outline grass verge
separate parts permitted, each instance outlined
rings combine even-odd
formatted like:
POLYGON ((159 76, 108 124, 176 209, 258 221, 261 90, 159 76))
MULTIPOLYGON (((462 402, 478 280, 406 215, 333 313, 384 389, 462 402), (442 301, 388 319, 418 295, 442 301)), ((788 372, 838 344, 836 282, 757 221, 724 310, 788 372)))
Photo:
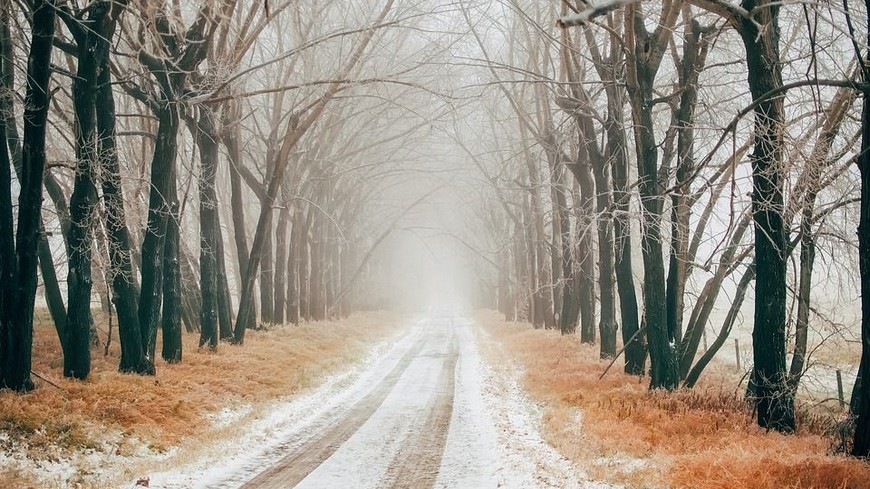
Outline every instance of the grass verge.
POLYGON ((106 357, 101 350, 92 352, 92 374, 86 382, 62 379, 62 358, 56 334, 52 326, 43 322, 35 328, 33 370, 51 381, 57 388, 35 377, 38 389, 23 395, 0 391, 0 467, 0 487, 66 487, 83 480, 83 487, 101 487, 107 480, 89 477, 90 468, 78 467, 77 456, 87 454, 95 465, 110 472, 138 457, 158 454, 178 445, 194 445, 201 441, 213 441, 216 436, 231 436, 233 431, 216 425, 215 418, 223 410, 245 406, 249 412, 277 399, 291 396, 319 383, 327 376, 363 359, 375 344, 398 333, 401 320, 398 315, 386 313, 364 313, 339 321, 329 321, 276 328, 270 331, 248 331, 244 346, 220 345, 216 353, 197 350, 198 335, 185 334, 183 363, 171 365, 158 360, 158 374, 153 377, 117 373, 118 351, 116 339, 106 357))
POLYGON ((765 432, 755 425, 752 413, 731 384, 714 371, 693 390, 682 390, 672 393, 648 392, 648 380, 626 375, 620 371, 620 360, 602 380, 597 379, 609 361, 598 360, 597 346, 580 344, 578 336, 561 336, 558 332, 532 329, 530 325, 505 322, 497 313, 485 313, 476 318, 485 333, 502 347, 502 353, 517 362, 523 370, 524 387, 535 400, 544 406, 543 432, 544 438, 564 455, 584 468, 591 478, 640 488, 661 487, 712 489, 773 488, 870 488, 870 464, 846 457, 830 454, 832 440, 825 435, 823 423, 810 419, 792 436, 765 432))

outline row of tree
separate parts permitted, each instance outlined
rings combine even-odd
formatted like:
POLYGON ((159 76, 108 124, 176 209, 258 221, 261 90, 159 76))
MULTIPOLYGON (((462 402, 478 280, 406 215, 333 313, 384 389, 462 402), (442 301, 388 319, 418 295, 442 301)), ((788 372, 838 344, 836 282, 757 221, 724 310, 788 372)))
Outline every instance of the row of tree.
POLYGON ((182 362, 182 332, 198 333, 201 347, 215 349, 222 340, 242 345, 248 328, 337 317, 376 300, 356 285, 374 272, 371 259, 406 208, 366 218, 384 183, 403 173, 397 162, 428 120, 418 81, 430 76, 423 63, 443 50, 423 45, 412 28, 427 12, 389 0, 348 10, 337 2, 283 2, 104 0, 90 1, 36 0, 0 3, 0 220, 0 275, 4 284, 0 298, 0 387, 24 391, 32 389, 31 362, 34 311, 39 283, 62 345, 65 377, 88 378, 93 344, 105 340, 105 325, 94 323, 93 297, 100 297, 105 312, 117 317, 121 372, 155 374, 159 331, 164 362, 182 362), (422 59, 392 57, 383 45, 420 46, 422 59), (405 125, 390 124, 403 117, 405 125))
POLYGON ((838 326, 837 311, 825 311, 822 304, 843 289, 859 296, 849 270, 861 263, 861 296, 868 301, 864 185, 867 161, 865 134, 869 122, 858 101, 867 91, 867 6, 755 1, 730 2, 693 0, 652 3, 636 1, 566 2, 532 5, 516 1, 466 8, 465 18, 478 52, 464 62, 480 69, 489 86, 485 107, 493 123, 483 130, 492 146, 476 151, 465 148, 490 189, 490 211, 481 216, 490 232, 479 240, 479 249, 496 249, 489 297, 506 316, 572 334, 578 327, 582 342, 599 342, 601 358, 616 357, 620 330, 627 374, 650 374, 650 388, 692 387, 735 328, 748 291, 755 291, 752 318, 753 360, 748 392, 762 427, 787 432, 795 431, 795 397, 815 342, 826 329, 863 338, 863 354, 850 409, 858 418, 854 454, 869 455, 867 388, 860 380, 870 358, 870 307, 865 305, 861 331, 838 326), (820 251, 827 260, 826 275, 813 274, 820 251), (712 343, 702 348, 710 325, 719 329, 712 343), (854 238, 858 203, 861 207, 858 248, 854 238), (507 42, 493 43, 491 31, 499 32, 507 42), (824 286, 833 286, 838 292, 828 296, 824 286))

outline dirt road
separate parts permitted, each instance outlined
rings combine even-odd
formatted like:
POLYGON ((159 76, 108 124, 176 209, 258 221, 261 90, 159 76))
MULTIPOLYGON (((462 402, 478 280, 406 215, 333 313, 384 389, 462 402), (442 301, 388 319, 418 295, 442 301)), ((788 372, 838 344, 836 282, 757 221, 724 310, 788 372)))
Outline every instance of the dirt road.
POLYGON ((294 402, 281 413, 271 413, 268 433, 242 441, 214 466, 193 472, 154 479, 155 487, 193 487, 266 489, 289 488, 389 488, 604 487, 585 481, 585 477, 539 438, 537 409, 517 386, 516 378, 497 374, 482 360, 471 321, 451 316, 432 316, 416 322, 402 339, 352 374, 354 378, 335 383, 294 402))

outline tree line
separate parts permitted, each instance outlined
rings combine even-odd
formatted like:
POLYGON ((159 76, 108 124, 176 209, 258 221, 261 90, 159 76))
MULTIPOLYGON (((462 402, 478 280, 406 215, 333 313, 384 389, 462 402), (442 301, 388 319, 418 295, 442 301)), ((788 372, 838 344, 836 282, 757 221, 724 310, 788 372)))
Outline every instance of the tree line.
POLYGON ((442 52, 431 48, 421 59, 395 58, 384 52, 383 45, 421 45, 413 27, 434 12, 386 0, 349 11, 336 2, 283 2, 104 0, 87 1, 36 0, 0 3, 0 220, 0 277, 0 386, 24 392, 34 387, 31 374, 34 312, 38 296, 43 297, 62 346, 65 377, 87 379, 94 344, 111 340, 112 332, 94 321, 95 296, 102 311, 117 319, 120 372, 155 375, 159 333, 164 363, 183 361, 182 334, 199 334, 199 347, 214 350, 221 341, 243 345, 246 329, 346 316, 353 310, 377 302, 359 284, 378 272, 373 255, 406 208, 372 218, 367 214, 384 184, 404 171, 398 163, 428 121, 419 80, 430 76, 424 64, 442 52))
POLYGON ((483 106, 493 123, 474 135, 491 143, 482 148, 465 147, 488 189, 490 211, 480 217, 488 232, 478 240, 478 249, 490 249, 492 277, 484 287, 490 303, 511 319, 521 319, 599 344, 602 359, 624 355, 625 373, 649 376, 651 389, 692 388, 740 321, 746 295, 754 294, 752 315, 752 364, 747 391, 761 427, 784 432, 795 431, 795 398, 814 349, 813 336, 824 329, 846 330, 816 302, 827 292, 816 284, 831 284, 862 300, 861 328, 850 331, 862 341, 863 352, 849 411, 858 419, 853 454, 867 457, 870 444, 867 383, 861 381, 870 359, 867 250, 866 147, 867 5, 804 2, 795 4, 749 0, 729 2, 699 0, 650 2, 616 0, 595 2, 501 2, 496 6, 470 4, 463 15, 477 51, 461 62, 482 72, 486 87, 483 106), (708 346, 706 334, 711 327, 716 333, 708 346), (860 279, 851 271, 860 263, 860 279), (491 41, 493 31, 505 42, 491 41))

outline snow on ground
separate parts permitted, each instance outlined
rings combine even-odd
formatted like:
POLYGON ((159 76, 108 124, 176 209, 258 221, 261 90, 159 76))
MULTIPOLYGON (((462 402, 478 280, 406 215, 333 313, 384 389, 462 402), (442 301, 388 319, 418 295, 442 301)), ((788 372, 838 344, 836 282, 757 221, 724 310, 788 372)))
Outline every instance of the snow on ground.
POLYGON ((457 390, 452 424, 439 483, 435 486, 441 488, 474 487, 539 488, 574 488, 605 489, 613 486, 588 480, 588 476, 542 439, 540 431, 542 413, 540 406, 532 401, 518 383, 522 372, 513 365, 495 369, 481 358, 476 338, 469 325, 458 329, 461 348, 462 377, 457 376, 457 390), (462 456, 464 451, 475 453, 494 468, 488 479, 468 479, 470 459, 462 456), (456 448, 451 452, 451 441, 456 448))
POLYGON ((0 467, 9 468, 34 477, 38 482, 40 488, 97 487, 109 487, 121 468, 147 458, 163 457, 170 452, 158 453, 137 437, 113 430, 108 437, 119 442, 105 442, 94 448, 86 448, 71 452, 52 445, 48 445, 37 448, 9 440, 8 434, 0 433, 0 467))
POLYGON ((300 489, 337 488, 361 488, 378 487, 402 447, 425 417, 435 394, 434 390, 446 356, 447 342, 443 331, 438 331, 438 338, 428 341, 417 357, 409 364, 392 391, 372 416, 331 456, 313 471, 296 487, 300 489))
POLYGON ((244 435, 236 439, 218 441, 192 455, 182 451, 165 457, 159 464, 173 469, 151 473, 131 474, 135 479, 149 477, 150 487, 170 489, 181 488, 227 488, 240 486, 289 453, 297 452, 318 435, 352 413, 352 406, 378 386, 409 351, 423 339, 425 345, 409 364, 379 408, 327 459, 310 473, 297 487, 378 487, 384 483, 403 445, 413 439, 435 396, 434 392, 451 337, 455 339, 460 354, 455 369, 453 407, 435 488, 608 488, 613 486, 590 481, 584 473, 545 442, 540 435, 541 408, 529 399, 518 383, 521 374, 514 365, 491 367, 482 359, 471 321, 457 320, 442 328, 425 319, 417 322, 409 333, 395 343, 381 345, 363 363, 352 370, 327 379, 323 385, 308 394, 278 403, 262 411, 243 405, 235 410, 225 409, 212 416, 217 427, 247 422, 244 435))
MULTIPOLYGON (((237 487, 261 470, 271 461, 279 459, 283 453, 295 447, 292 440, 305 441, 307 433, 316 432, 323 422, 345 414, 347 408, 384 377, 422 333, 424 320, 417 322, 410 332, 396 342, 385 342, 376 347, 364 362, 345 372, 328 377, 323 384, 307 394, 278 402, 256 414, 256 418, 245 429, 245 434, 241 438, 222 440, 205 449, 195 461, 187 462, 182 452, 174 459, 170 456, 160 462, 162 467, 174 467, 169 470, 135 476, 135 478, 149 477, 149 487, 171 489, 237 487)), ((223 411, 215 418, 218 425, 226 424, 226 420, 239 419, 245 416, 223 411)), ((133 483, 126 483, 120 487, 129 488, 133 483)))

